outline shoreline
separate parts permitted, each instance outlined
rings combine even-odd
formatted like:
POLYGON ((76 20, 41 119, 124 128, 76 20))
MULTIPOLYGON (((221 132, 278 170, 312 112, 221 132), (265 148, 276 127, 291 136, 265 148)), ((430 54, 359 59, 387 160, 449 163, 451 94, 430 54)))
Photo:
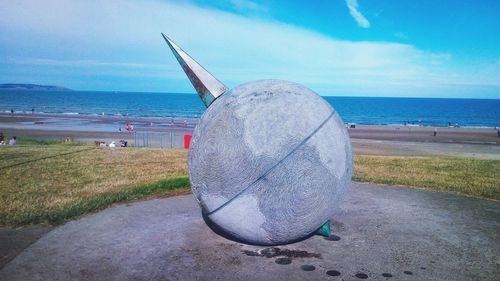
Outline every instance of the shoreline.
MULTIPOLYGON (((162 122, 164 123, 171 120, 177 122, 186 120, 189 124, 197 124, 201 116, 197 117, 177 116, 164 117, 158 116, 130 116, 115 114, 97 114, 75 113, 53 113, 37 112, 33 113, 25 111, 23 112, 17 111, 13 114, 6 112, 0 112, 0 125, 5 122, 5 120, 20 118, 35 119, 47 119, 51 118, 68 119, 94 120, 102 122, 121 121, 138 122, 136 123, 162 122)), ((348 126, 353 124, 357 127, 362 126, 372 126, 395 127, 415 128, 462 129, 480 129, 495 130, 500 129, 498 126, 470 125, 460 125, 456 123, 446 126, 428 125, 416 122, 392 123, 377 123, 343 122, 348 126)))
POLYGON ((54 119, 83 120, 88 120, 101 123, 108 123, 120 121, 121 122, 134 122, 141 123, 160 122, 164 123, 173 122, 183 122, 185 121, 190 124, 197 123, 200 118, 190 117, 135 117, 115 115, 90 115, 81 114, 37 113, 31 114, 33 113, 20 114, 0 113, 0 126, 4 123, 30 122, 35 121, 40 121, 54 119))
MULTIPOLYGON (((138 118, 115 116, 62 116, 57 114, 45 115, 36 114, 14 115, 0 113, 0 131, 8 138, 14 135, 20 138, 27 138, 43 140, 58 140, 62 142, 67 138, 84 143, 94 143, 98 141, 108 143, 115 141, 125 140, 131 145, 142 147, 161 147, 184 148, 184 136, 192 133, 199 120, 195 118, 138 118), (126 130, 125 126, 128 122, 134 126, 134 130, 130 132, 126 130)), ((500 159, 500 139, 497 135, 497 131, 492 128, 453 128, 394 125, 358 125, 354 128, 348 128, 355 154, 401 156, 459 156, 488 159, 500 159), (436 129, 437 135, 433 136, 436 129)))

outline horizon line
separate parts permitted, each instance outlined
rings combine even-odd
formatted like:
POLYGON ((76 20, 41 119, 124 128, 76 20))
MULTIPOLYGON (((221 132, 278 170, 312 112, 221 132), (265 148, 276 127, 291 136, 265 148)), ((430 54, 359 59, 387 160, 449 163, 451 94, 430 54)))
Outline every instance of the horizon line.
MULTIPOLYGON (((352 98, 390 98, 413 99, 462 99, 485 100, 500 100, 500 98, 473 97, 440 97, 418 96, 389 96, 349 95, 329 95, 316 93, 320 96, 323 97, 352 98)), ((115 93, 130 93, 145 94, 149 93, 158 94, 169 94, 192 95, 199 95, 194 92, 176 92, 142 91, 104 90, 85 90, 68 88, 63 86, 45 85, 40 85, 41 86, 50 87, 52 86, 61 88, 65 88, 67 90, 61 90, 56 92, 92 92, 115 93)), ((0 92, 12 90, 19 91, 34 92, 36 91, 41 92, 49 91, 51 90, 21 89, 16 89, 0 88, 0 92)), ((18 83, 1 83, 4 84, 20 84, 18 83)), ((31 84, 34 85, 38 85, 40 84, 31 84)))

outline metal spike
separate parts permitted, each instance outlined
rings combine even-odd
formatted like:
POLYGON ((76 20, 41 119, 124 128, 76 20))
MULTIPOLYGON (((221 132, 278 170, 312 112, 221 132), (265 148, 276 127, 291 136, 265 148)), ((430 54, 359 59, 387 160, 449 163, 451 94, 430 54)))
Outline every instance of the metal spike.
POLYGON ((217 79, 199 64, 185 52, 172 41, 169 37, 162 33, 163 37, 186 74, 202 100, 207 107, 218 97, 229 89, 217 79))

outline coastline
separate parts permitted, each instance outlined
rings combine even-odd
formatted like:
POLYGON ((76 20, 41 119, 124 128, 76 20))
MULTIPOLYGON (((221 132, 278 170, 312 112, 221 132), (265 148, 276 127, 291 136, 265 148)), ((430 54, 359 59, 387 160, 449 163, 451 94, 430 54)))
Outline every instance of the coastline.
POLYGON ((127 122, 132 123, 141 127, 163 126, 172 127, 194 127, 198 122, 198 118, 168 117, 132 117, 116 115, 97 115, 42 113, 26 114, 20 113, 16 114, 4 113, 0 113, 0 128, 27 129, 47 130, 47 125, 54 125, 53 131, 59 128, 63 128, 68 125, 72 126, 72 130, 95 131, 102 131, 105 129, 110 132, 118 130, 118 125, 122 127, 127 122), (39 125, 34 128, 29 125, 39 125), (108 125, 104 128, 98 125, 108 125))
MULTIPOLYGON (((77 119, 86 120, 92 120, 99 123, 106 123, 126 121, 139 123, 161 122, 159 123, 180 122, 187 122, 196 125, 201 116, 197 114, 190 116, 132 116, 117 114, 92 114, 72 112, 58 113, 35 112, 23 111, 14 111, 13 114, 8 111, 0 111, 0 124, 14 122, 24 117, 26 121, 34 121, 44 119, 64 119, 73 120, 77 119)), ((376 123, 350 122, 344 121, 347 127, 349 125, 354 125, 357 127, 375 127, 379 126, 383 127, 406 128, 423 128, 452 129, 456 128, 463 129, 476 129, 495 130, 500 129, 498 126, 472 125, 453 123, 450 122, 448 126, 440 125, 430 125, 419 120, 415 121, 406 121, 402 123, 386 123, 384 122, 376 123)))
MULTIPOLYGON (((127 140, 131 145, 138 141, 137 146, 183 147, 183 136, 192 133, 199 119, 195 118, 142 118, 138 117, 50 114, 10 114, 0 113, 0 131, 8 137, 15 135, 19 138, 31 138, 49 140, 62 140, 69 138, 78 142, 89 143, 100 141, 108 143, 112 141, 127 140), (133 132, 127 131, 125 127, 126 122, 134 126, 133 132), (155 140, 158 136, 162 140, 155 140)), ((491 159, 500 159, 500 138, 494 128, 453 128, 394 125, 357 125, 353 128, 348 128, 353 145, 355 153, 374 155, 435 155, 475 157, 491 159), (433 136, 436 129, 438 134, 433 136)))

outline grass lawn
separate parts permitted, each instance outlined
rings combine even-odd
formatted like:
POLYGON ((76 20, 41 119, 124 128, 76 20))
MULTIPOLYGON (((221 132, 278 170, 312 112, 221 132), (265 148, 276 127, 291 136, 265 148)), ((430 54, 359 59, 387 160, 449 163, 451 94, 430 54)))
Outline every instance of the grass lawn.
POLYGON ((186 151, 169 149, 136 149, 132 148, 122 149, 97 148, 92 146, 56 144, 58 145, 24 145, 0 147, 0 225, 20 225, 41 223, 58 224, 76 216, 104 208, 116 202, 152 196, 164 196, 180 190, 189 190, 189 181, 187 177, 186 151))
POLYGON ((496 160, 487 160, 453 157, 419 157, 397 156, 371 156, 361 155, 354 158, 354 172, 353 181, 420 187, 440 191, 448 191, 460 193, 473 196, 500 200, 500 161, 496 160))
MULTIPOLYGON (((105 208, 114 203, 141 198, 166 196, 189 192, 189 181, 187 177, 186 150, 145 148, 100 148, 84 145, 67 145, 37 142, 24 145, 0 147, 0 226, 13 226, 43 223, 55 225, 84 214, 105 208)), ((458 192, 470 195, 500 200, 500 161, 458 158, 426 157, 362 156, 355 156, 355 163, 353 179, 357 181, 422 187, 437 190, 458 192)))

